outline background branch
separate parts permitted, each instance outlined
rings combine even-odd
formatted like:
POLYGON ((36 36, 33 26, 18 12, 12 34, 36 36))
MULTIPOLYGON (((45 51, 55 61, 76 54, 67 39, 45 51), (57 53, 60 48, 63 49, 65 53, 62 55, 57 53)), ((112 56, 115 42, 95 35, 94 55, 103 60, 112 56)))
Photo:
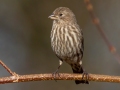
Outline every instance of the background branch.
POLYGON ((93 22, 97 28, 105 42, 108 47, 109 50, 112 54, 113 52, 113 54, 118 62, 120 63, 120 57, 116 50, 116 49, 109 40, 106 35, 99 21, 99 20, 95 14, 93 10, 93 6, 90 1, 91 0, 84 0, 85 3, 88 11, 91 17, 93 22))

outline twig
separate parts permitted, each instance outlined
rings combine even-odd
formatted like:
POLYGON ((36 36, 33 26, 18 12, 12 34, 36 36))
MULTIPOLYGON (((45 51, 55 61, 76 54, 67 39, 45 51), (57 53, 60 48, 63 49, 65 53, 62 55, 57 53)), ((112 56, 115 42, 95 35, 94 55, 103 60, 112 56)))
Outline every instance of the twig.
MULTIPOLYGON (((0 78, 0 84, 11 83, 26 82, 31 81, 35 81, 50 80, 81 80, 82 79, 82 75, 80 74, 72 74, 60 73, 60 76, 53 77, 53 75, 51 74, 39 74, 25 75, 19 75, 19 78, 13 77, 15 76, 5 77, 0 78), (17 79, 18 79, 16 82, 14 81, 17 79)), ((120 76, 113 76, 103 75, 89 74, 89 81, 105 82, 109 82, 120 83, 120 76)), ((84 77, 84 81, 85 79, 87 77, 84 77)))
POLYGON ((8 68, 0 59, 0 64, 12 75, 14 76, 15 74, 15 72, 13 72, 9 69, 11 68, 8 68))
POLYGON ((11 71, 10 68, 6 67, 8 66, 6 65, 0 60, 0 64, 12 75, 13 81, 13 82, 17 82, 19 78, 19 75, 14 72, 11 71))
POLYGON ((91 17, 93 22, 99 31, 101 35, 109 49, 110 52, 113 53, 113 54, 119 63, 120 63, 120 57, 116 50, 116 49, 111 43, 104 32, 103 28, 102 28, 100 23, 99 20, 95 14, 93 10, 93 6, 90 1, 91 0, 84 0, 85 3, 88 11, 89 11, 91 17))

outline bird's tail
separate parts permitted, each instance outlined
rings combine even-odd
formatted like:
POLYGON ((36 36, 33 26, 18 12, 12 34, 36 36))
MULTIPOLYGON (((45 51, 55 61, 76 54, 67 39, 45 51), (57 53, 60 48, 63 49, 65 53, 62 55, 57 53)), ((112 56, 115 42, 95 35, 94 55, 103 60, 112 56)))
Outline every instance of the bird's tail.
MULTIPOLYGON (((84 73, 84 71, 81 65, 77 64, 71 66, 73 71, 73 73, 77 73, 82 74, 84 73)), ((90 83, 86 80, 75 80, 75 83, 78 84, 88 84, 90 83)))

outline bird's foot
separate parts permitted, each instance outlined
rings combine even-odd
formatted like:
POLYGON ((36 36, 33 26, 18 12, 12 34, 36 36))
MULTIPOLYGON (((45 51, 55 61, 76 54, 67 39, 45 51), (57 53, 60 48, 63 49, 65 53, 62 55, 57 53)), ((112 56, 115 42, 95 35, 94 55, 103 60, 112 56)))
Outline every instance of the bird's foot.
POLYGON ((85 76, 85 81, 88 82, 89 76, 89 75, 85 70, 82 75, 82 79, 84 79, 85 76))
POLYGON ((56 76, 60 77, 60 73, 59 75, 58 70, 56 70, 56 71, 52 73, 52 77, 53 76, 55 81, 57 82, 57 81, 56 78, 55 80, 56 76))

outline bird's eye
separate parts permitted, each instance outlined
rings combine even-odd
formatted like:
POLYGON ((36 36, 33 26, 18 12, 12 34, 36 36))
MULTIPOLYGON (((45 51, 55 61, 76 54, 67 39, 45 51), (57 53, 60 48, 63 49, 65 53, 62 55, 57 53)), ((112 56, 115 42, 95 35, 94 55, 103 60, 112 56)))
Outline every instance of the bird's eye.
POLYGON ((59 16, 62 16, 64 14, 59 14, 59 16))

